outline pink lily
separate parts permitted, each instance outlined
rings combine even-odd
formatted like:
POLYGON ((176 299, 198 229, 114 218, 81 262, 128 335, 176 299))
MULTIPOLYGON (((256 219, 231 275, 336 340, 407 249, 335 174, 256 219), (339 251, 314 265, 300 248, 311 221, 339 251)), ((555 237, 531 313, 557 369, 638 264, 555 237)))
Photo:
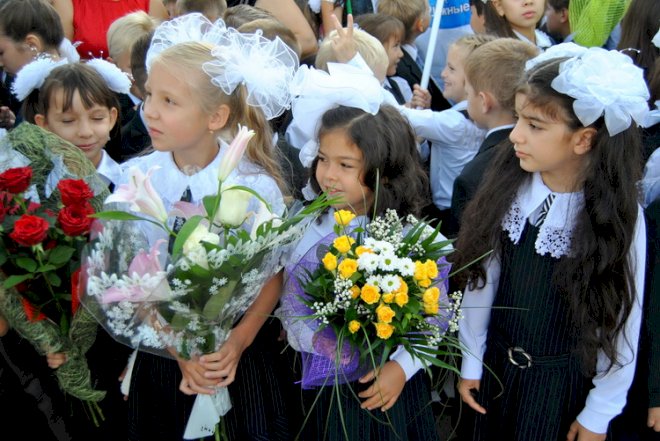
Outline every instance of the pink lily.
POLYGON ((196 215, 205 216, 207 215, 206 211, 203 205, 199 204, 195 204, 190 202, 180 201, 174 202, 173 208, 170 212, 170 215, 183 218, 188 219, 196 215))
POLYGON ((239 130, 236 136, 228 147, 227 151, 222 158, 219 170, 219 179, 224 182, 240 161, 245 153, 249 140, 254 136, 255 132, 243 126, 239 125, 239 130))
POLYGON ((148 276, 156 279, 144 284, 138 283, 131 284, 123 287, 114 286, 106 291, 102 297, 102 303, 109 303, 125 301, 133 302, 154 301, 166 300, 171 297, 171 293, 167 279, 167 274, 162 268, 159 259, 160 254, 159 247, 167 241, 161 239, 151 248, 149 252, 142 250, 134 257, 128 269, 128 273, 129 277, 134 278, 148 276))
POLYGON ((132 210, 148 215, 162 222, 166 222, 168 216, 163 203, 161 199, 154 189, 150 181, 151 174, 160 167, 154 166, 147 171, 146 175, 136 167, 130 168, 130 178, 128 184, 120 185, 116 191, 106 199, 105 203, 116 202, 121 202, 130 203, 132 210))

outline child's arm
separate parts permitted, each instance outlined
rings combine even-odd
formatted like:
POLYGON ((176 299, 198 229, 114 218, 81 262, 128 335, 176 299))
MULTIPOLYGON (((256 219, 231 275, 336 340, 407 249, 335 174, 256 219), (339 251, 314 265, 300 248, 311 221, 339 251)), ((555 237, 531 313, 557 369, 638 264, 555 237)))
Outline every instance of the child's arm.
POLYGON ((232 330, 226 342, 216 352, 202 356, 199 363, 206 371, 204 375, 206 379, 220 380, 217 387, 226 387, 234 381, 236 370, 242 353, 253 341, 255 337, 267 319, 272 313, 278 301, 282 286, 283 278, 283 272, 281 271, 266 283, 252 305, 248 309, 242 319, 232 330))
POLYGON ((417 83, 413 87, 413 97, 410 103, 405 106, 413 109, 429 109, 431 105, 431 96, 430 92, 426 89, 421 88, 417 83))
POLYGON ((301 49, 301 58, 305 58, 317 51, 317 40, 313 31, 301 10, 294 0, 257 0, 253 6, 264 9, 272 14, 281 22, 295 34, 298 43, 301 49))
POLYGON ((337 21, 341 21, 342 14, 344 8, 335 6, 334 0, 321 0, 321 14, 323 30, 324 37, 328 36, 333 29, 335 29, 335 23, 332 17, 336 17, 337 21))
MULTIPOLYGON (((617 358, 622 366, 614 366, 608 372, 609 359, 599 350, 597 362, 597 374, 592 381, 594 385, 587 397, 584 409, 580 413, 571 428, 577 430, 584 429, 597 434, 603 434, 600 440, 604 438, 611 420, 620 413, 625 403, 628 390, 634 377, 636 357, 641 324, 646 254, 646 231, 643 213, 640 206, 633 242, 629 254, 629 259, 634 276, 634 296, 630 314, 624 325, 624 330, 616 338, 617 358)), ((572 441, 571 435, 569 431, 568 441, 572 441)), ((578 440, 583 439, 578 435, 578 440)))
POLYGON ((479 145, 485 133, 461 113, 457 110, 451 109, 444 110, 439 112, 428 109, 423 110, 403 107, 399 107, 400 112, 406 117, 413 128, 416 135, 431 141, 449 145, 461 146, 462 145, 479 145))
POLYGON ((463 355, 461 369, 461 379, 459 383, 459 392, 463 401, 479 413, 486 413, 485 409, 477 403, 472 394, 472 389, 479 389, 483 368, 482 360, 486 349, 486 341, 492 306, 498 288, 501 267, 497 256, 489 257, 485 263, 486 267, 486 283, 482 288, 474 290, 466 289, 463 298, 461 308, 464 316, 459 323, 459 337, 463 355))
POLYGON ((380 371, 376 370, 371 371, 359 379, 359 383, 366 383, 373 380, 373 384, 366 390, 359 393, 358 397, 367 399, 361 405, 362 409, 372 410, 376 408, 380 407, 381 411, 387 411, 396 403, 406 383, 406 375, 402 367, 395 361, 389 361, 385 363, 380 371))

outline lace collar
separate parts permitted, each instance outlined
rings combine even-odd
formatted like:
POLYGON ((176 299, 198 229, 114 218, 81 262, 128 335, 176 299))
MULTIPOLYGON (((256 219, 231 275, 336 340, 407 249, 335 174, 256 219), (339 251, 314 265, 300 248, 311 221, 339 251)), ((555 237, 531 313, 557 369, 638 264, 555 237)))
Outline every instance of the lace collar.
MULTIPOLYGON (((577 216, 584 205, 584 196, 582 192, 574 193, 555 193, 555 198, 539 231, 535 244, 536 253, 542 256, 548 254, 555 258, 563 256, 571 256, 571 240, 577 216)), ((536 218, 543 202, 552 191, 543 183, 540 173, 534 173, 531 179, 520 187, 512 204, 502 221, 502 229, 508 233, 509 238, 513 243, 517 244, 526 225, 530 218, 536 218)))

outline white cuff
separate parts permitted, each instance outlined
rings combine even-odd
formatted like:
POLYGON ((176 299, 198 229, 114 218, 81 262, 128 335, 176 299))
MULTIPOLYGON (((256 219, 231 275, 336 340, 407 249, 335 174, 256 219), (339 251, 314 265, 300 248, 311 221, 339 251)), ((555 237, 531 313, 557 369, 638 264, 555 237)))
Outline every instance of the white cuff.
POLYGON ((390 361, 396 361, 401 367, 403 369, 406 376, 406 381, 410 380, 410 378, 420 370, 424 368, 425 366, 421 359, 417 357, 413 357, 403 346, 399 346, 396 350, 390 357, 390 361))

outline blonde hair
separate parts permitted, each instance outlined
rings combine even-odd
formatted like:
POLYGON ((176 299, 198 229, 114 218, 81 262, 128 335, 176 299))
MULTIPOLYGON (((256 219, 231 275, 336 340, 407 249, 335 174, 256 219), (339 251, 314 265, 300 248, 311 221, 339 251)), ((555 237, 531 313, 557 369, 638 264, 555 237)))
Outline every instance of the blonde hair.
POLYGON ((405 29, 404 42, 409 42, 413 34, 413 29, 417 21, 425 15, 428 5, 426 0, 380 0, 378 3, 377 12, 391 16, 396 18, 403 22, 405 29))
MULTIPOLYGON (((364 31, 355 28, 353 35, 357 50, 367 64, 375 74, 382 73, 386 73, 389 62, 387 54, 382 43, 376 38, 364 31)), ((333 30, 323 41, 320 45, 315 60, 315 67, 327 71, 327 64, 331 62, 338 62, 335 56, 332 47, 332 38, 336 35, 337 31, 333 30)))
POLYGON ((134 42, 144 35, 154 31, 160 22, 159 20, 152 17, 143 11, 138 11, 128 14, 114 21, 107 30, 107 43, 110 57, 116 60, 123 54, 130 51, 134 42))
POLYGON ((255 131, 255 135, 249 142, 246 152, 247 158, 255 164, 259 166, 276 181, 281 190, 287 189, 282 178, 278 161, 276 157, 277 151, 272 144, 273 134, 269 124, 260 108, 248 105, 246 88, 243 84, 238 85, 230 95, 226 95, 221 88, 213 84, 210 77, 201 69, 204 63, 215 60, 211 54, 212 45, 198 42, 188 42, 175 45, 166 49, 155 58, 152 65, 158 63, 167 70, 183 70, 190 74, 185 76, 188 84, 199 99, 198 103, 203 111, 208 114, 212 114, 220 105, 227 105, 230 110, 229 117, 221 133, 221 137, 228 142, 237 134, 239 123, 255 131))
POLYGON ((525 62, 539 54, 537 47, 529 43, 514 38, 497 38, 494 40, 486 43, 477 48, 467 57, 464 68, 466 80, 472 87, 476 93, 485 92, 492 94, 503 109, 513 110, 514 106, 516 88, 524 72, 525 62))
POLYGON ((497 37, 489 34, 469 34, 461 37, 454 41, 450 46, 456 46, 466 50, 466 57, 470 54, 477 48, 489 42, 493 41, 497 39, 497 37))

